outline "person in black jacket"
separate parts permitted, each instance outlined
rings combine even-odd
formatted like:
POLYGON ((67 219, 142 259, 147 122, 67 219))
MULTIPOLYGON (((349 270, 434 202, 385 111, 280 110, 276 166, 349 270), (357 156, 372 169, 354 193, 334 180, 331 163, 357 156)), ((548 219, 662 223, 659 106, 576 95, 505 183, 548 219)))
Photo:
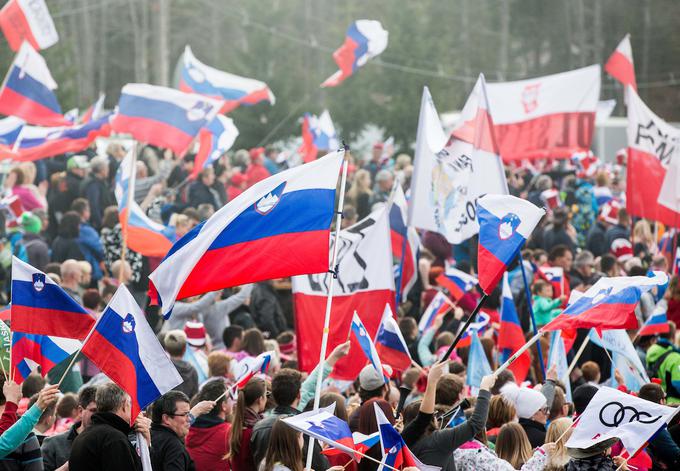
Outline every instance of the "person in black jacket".
POLYGON ((263 333, 268 332, 270 338, 276 338, 279 334, 287 329, 285 318, 277 295, 271 281, 264 281, 256 284, 251 292, 250 309, 254 320, 257 326, 263 333))
POLYGON ((106 158, 102 157, 96 157, 90 162, 91 168, 90 176, 83 181, 80 190, 80 195, 88 200, 90 212, 90 222, 94 228, 99 229, 102 227, 102 219, 105 208, 117 204, 112 188, 108 183, 109 173, 109 167, 106 158))
MULTIPOLYGON (((131 417, 131 399, 120 387, 112 383, 108 383, 98 387, 96 395, 97 412, 92 415, 92 425, 74 439, 69 460, 69 471, 76 471, 84 470, 91 471, 100 470, 104 471, 135 470, 142 471, 142 463, 135 449, 128 439, 128 434, 133 430, 129 425, 131 417)), ((147 441, 150 441, 148 429, 141 430, 138 419, 137 427, 146 437, 147 441)))
POLYGON ((151 431, 151 461, 153 470, 185 470, 189 471, 195 469, 194 463, 185 447, 184 440, 189 430, 191 418, 191 411, 188 397, 180 391, 170 391, 155 401, 151 407, 151 416, 152 420, 151 431))
POLYGON ((52 253, 51 258, 53 262, 61 263, 68 259, 85 260, 84 256, 80 248, 78 241, 80 233, 80 225, 81 219, 79 214, 74 211, 70 211, 63 215, 59 225, 58 234, 52 244, 52 253))
POLYGON ((208 204, 212 205, 214 209, 219 209, 222 205, 218 194, 212 187, 215 181, 215 173, 213 167, 207 167, 200 172, 197 181, 193 182, 189 188, 188 197, 188 205, 195 208, 202 204, 208 204))

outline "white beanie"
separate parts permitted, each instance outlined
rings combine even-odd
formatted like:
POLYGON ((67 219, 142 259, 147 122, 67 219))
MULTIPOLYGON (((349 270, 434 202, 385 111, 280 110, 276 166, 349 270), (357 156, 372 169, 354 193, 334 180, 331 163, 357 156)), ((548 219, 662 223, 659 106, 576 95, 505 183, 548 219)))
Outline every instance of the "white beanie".
POLYGON ((516 404, 517 413, 519 418, 531 418, 537 411, 546 406, 547 401, 544 395, 540 392, 533 389, 525 388, 520 388, 516 404))

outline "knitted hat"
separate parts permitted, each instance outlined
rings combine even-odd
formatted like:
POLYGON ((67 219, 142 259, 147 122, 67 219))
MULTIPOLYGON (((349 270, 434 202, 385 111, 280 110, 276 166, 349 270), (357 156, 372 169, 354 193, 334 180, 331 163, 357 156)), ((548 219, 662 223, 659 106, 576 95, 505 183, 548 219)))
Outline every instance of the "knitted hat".
POLYGON ((42 226, 41 220, 31 212, 24 212, 21 217, 20 223, 25 233, 39 234, 41 230, 42 226))
POLYGON ((610 251, 616 258, 620 262, 624 262, 628 260, 633 257, 633 248, 632 244, 629 240, 622 238, 618 238, 612 242, 610 251))
POLYGON ((600 210, 599 219, 607 223, 616 225, 618 222, 618 215, 621 204, 615 200, 611 200, 604 204, 600 210))
POLYGON ((537 411, 546 406, 547 402, 546 398, 541 392, 525 387, 519 387, 513 383, 508 383, 500 389, 501 394, 505 399, 514 404, 519 418, 531 418, 537 411))
POLYGON ((194 321, 188 321, 184 327, 184 331, 186 335, 188 344, 194 347, 201 347, 205 346, 206 342, 206 330, 203 323, 194 321))

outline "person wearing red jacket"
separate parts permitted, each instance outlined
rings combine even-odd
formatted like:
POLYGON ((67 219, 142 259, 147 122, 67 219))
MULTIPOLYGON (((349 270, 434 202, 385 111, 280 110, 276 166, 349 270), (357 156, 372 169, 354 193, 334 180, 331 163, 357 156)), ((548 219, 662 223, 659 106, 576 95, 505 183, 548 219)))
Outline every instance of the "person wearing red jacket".
POLYGON ((249 187, 262 180, 263 180, 271 175, 264 165, 264 148, 258 148, 251 149, 250 154, 251 162, 246 171, 247 185, 249 187))
POLYGON ((227 457, 229 450, 229 444, 228 440, 231 424, 225 421, 227 416, 230 412, 230 406, 227 398, 223 396, 226 389, 224 381, 220 379, 208 381, 201 389, 196 398, 197 402, 206 401, 213 401, 220 398, 211 411, 196 418, 190 427, 186 440, 186 448, 194 462, 196 471, 231 470, 227 457))
POLYGON ((3 397, 5 401, 4 404, 4 409, 0 418, 0 433, 4 433, 8 429, 17 421, 17 414, 18 404, 22 397, 21 386, 10 380, 6 380, 2 387, 3 397))

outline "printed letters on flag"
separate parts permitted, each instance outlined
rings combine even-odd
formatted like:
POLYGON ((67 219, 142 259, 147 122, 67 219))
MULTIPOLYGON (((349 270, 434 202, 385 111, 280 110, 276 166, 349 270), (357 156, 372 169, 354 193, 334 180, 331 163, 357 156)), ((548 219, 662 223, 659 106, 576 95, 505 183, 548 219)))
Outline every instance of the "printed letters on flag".
POLYGON ((144 314, 126 287, 121 285, 97 321, 95 328, 90 336, 84 343, 81 351, 86 356, 114 382, 129 394, 131 399, 131 423, 133 423, 140 411, 157 398, 182 383, 182 379, 148 323, 144 314))
POLYGON ((545 211, 522 199, 513 196, 499 195, 486 195, 478 200, 477 209, 480 227, 478 250, 479 283, 485 293, 490 294, 501 279, 508 265, 512 263, 540 220, 544 216, 545 211))
POLYGON ((153 297, 157 294, 164 315, 168 316, 176 300, 247 283, 302 274, 327 272, 329 261, 328 251, 332 218, 334 213, 336 185, 345 151, 338 151, 313 162, 278 173, 255 184, 215 213, 211 218, 197 226, 175 243, 159 266, 150 276, 153 297))
POLYGON ((608 387, 601 387, 591 400, 565 445, 569 448, 585 449, 613 438, 620 439, 624 447, 631 455, 635 455, 656 432, 668 424, 680 409, 654 403, 608 387))
POLYGON ((194 180, 202 170, 210 166, 229 150, 233 145, 239 134, 238 130, 234 124, 232 119, 222 115, 217 115, 208 125, 199 132, 199 149, 196 155, 192 172, 190 176, 194 180))
POLYGON ((33 49, 29 43, 23 42, 6 76, 0 91, 0 113, 5 115, 18 117, 31 124, 43 126, 67 126, 71 124, 62 114, 60 105, 53 91, 58 87, 51 74, 43 57, 33 49))
POLYGON ((181 66, 179 87, 181 91, 194 93, 225 101, 220 110, 221 113, 227 113, 242 105, 247 106, 253 105, 263 101, 268 101, 271 105, 275 105, 275 97, 266 83, 254 79, 243 77, 218 70, 202 63, 193 54, 191 48, 187 45, 180 61, 181 66))
POLYGON ((590 288, 567 306, 563 313, 544 326, 542 330, 549 331, 562 329, 565 336, 573 337, 576 328, 594 328, 601 332, 607 329, 635 329, 639 326, 634 310, 639 301, 642 294, 668 281, 668 276, 661 272, 655 272, 653 277, 644 276, 601 278, 590 288))
POLYGON ((196 94, 184 92, 165 87, 136 83, 123 86, 118 106, 118 111, 111 122, 114 131, 131 135, 140 142, 170 149, 178 155, 183 155, 199 132, 204 127, 215 117, 223 103, 222 101, 196 94))
POLYGON ((45 1, 41 0, 9 0, 0 11, 0 25, 12 51, 18 51, 24 41, 28 41, 33 48, 37 50, 46 49, 58 42, 59 37, 45 1))
POLYGON ((620 82, 624 87, 631 86, 633 90, 637 91, 637 88, 632 49, 630 41, 630 35, 626 34, 610 57, 605 65, 606 72, 620 82))
POLYGON ((115 194, 118 204, 118 210, 122 233, 127 235, 126 239, 128 248, 145 256, 154 257, 162 257, 171 249, 175 234, 174 228, 157 223, 149 218, 134 199, 134 192, 132 198, 128 197, 129 188, 135 186, 135 172, 132 168, 133 155, 131 149, 120 164, 115 177, 115 194))
POLYGON ((11 292, 12 314, 11 324, 13 332, 21 332, 31 334, 56 336, 83 340, 93 327, 95 321, 93 317, 56 283, 49 276, 17 258, 12 257, 12 288, 11 292))
POLYGON ((10 361, 11 339, 11 335, 10 330, 6 323, 0 320, 0 362, 2 365, 2 372, 9 372, 11 369, 10 361))
MULTIPOLYGON (((337 278, 325 272, 327 268, 306 276, 297 276, 292 279, 295 314, 295 321, 300 369, 309 372, 318 364, 327 295, 331 283, 335 283, 329 338, 329 349, 346 341, 354 311, 360 312, 367 331, 371 333, 377 332, 386 303, 394 310, 395 293, 387 207, 382 207, 354 225, 340 232, 337 266, 337 278)), ((352 338, 352 346, 348 355, 336 363, 331 377, 341 380, 354 380, 366 363, 358 343, 352 338)), ((327 250, 324 260, 328 263, 329 255, 327 250)), ((334 241, 332 237, 330 252, 334 241)))
MULTIPOLYGON (((503 277, 501 311, 501 325, 498 336, 498 348, 500 355, 500 360, 504 362, 513 354, 521 348, 526 342, 512 295, 508 279, 508 275, 506 272, 503 277)), ((508 367, 514 374, 516 380, 520 383, 524 381, 528 373, 530 366, 530 353, 526 351, 508 367)))
POLYGON ((494 125, 495 136, 500 150, 500 154, 505 162, 544 158, 568 158, 579 152, 584 152, 590 149, 594 131, 595 118, 600 92, 600 65, 586 67, 557 74, 518 81, 487 84, 487 88, 494 125))
POLYGON ((408 347, 404 339, 397 323, 393 315, 390 305, 386 304, 382 320, 375 339, 376 351, 382 361, 399 371, 404 371, 410 367, 412 361, 408 347))
MULTIPOLYGON (((680 226, 680 203, 674 190, 678 182, 676 178, 671 178, 676 181, 664 182, 667 170, 680 150, 680 131, 663 120, 651 111, 634 90, 628 89, 628 126, 627 130, 628 142, 627 180, 626 191, 626 208, 631 215, 650 219, 674 227, 680 226)), ((678 177, 676 173, 670 177, 678 177)), ((677 173, 677 167, 673 171, 677 173)))
POLYGON ((356 21, 350 25, 347 31, 345 41, 342 46, 333 53, 333 57, 340 70, 333 74, 322 83, 320 87, 333 87, 338 85, 351 75, 360 67, 364 65, 371 59, 382 53, 388 45, 388 32, 384 29, 379 21, 362 19, 356 21))
POLYGON ((334 415, 336 404, 334 403, 326 407, 281 419, 287 424, 293 428, 347 454, 358 461, 359 457, 354 453, 355 449, 355 445, 353 437, 348 424, 334 415))

